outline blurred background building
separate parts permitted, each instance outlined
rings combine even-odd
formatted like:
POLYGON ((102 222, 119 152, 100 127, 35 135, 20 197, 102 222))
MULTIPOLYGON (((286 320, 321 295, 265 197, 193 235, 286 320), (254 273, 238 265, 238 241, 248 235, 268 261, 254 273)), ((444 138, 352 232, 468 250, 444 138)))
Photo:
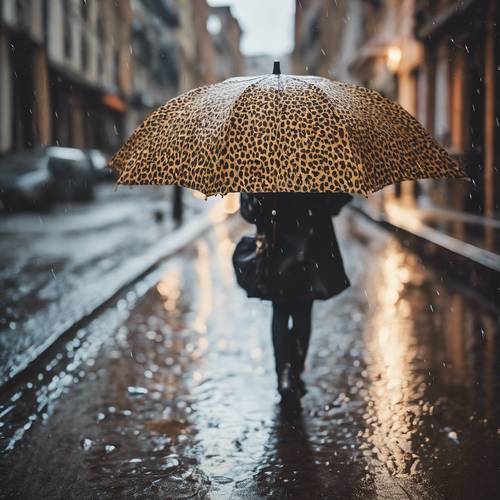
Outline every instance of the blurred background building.
POLYGON ((496 0, 297 0, 295 34, 295 49, 292 56, 293 72, 317 74, 370 87, 397 101, 424 124, 434 135, 464 166, 475 182, 439 181, 410 182, 384 190, 385 197, 395 196, 405 203, 430 203, 438 207, 493 217, 500 216, 500 128, 498 119, 500 102, 500 6, 496 0))
MULTIPOLYGON (((0 8, 0 154, 47 144, 100 149, 111 154, 151 111, 175 95, 200 85, 212 83, 234 75, 268 73, 273 58, 267 53, 243 57, 240 47, 242 28, 228 5, 211 6, 204 0, 1 0, 0 8)), ((494 0, 296 0, 293 54, 283 54, 282 68, 285 72, 317 74, 374 88, 401 104, 430 130, 435 136, 466 168, 475 182, 439 181, 410 182, 384 190, 382 197, 410 205, 423 204, 491 218, 499 216, 500 190, 500 125, 500 37, 499 33, 500 5, 494 0)))
POLYGON ((241 35, 242 33, 239 23, 233 16, 228 6, 218 6, 209 8, 208 27, 214 42, 214 64, 215 76, 217 80, 223 80, 235 76, 244 74, 245 65, 243 56, 240 50, 241 35))
POLYGON ((130 50, 133 65, 132 74, 133 93, 130 102, 130 110, 128 114, 127 133, 130 134, 141 121, 154 109, 163 104, 169 99, 178 94, 180 82, 180 60, 181 54, 177 35, 180 22, 178 10, 173 1, 163 0, 132 0, 130 4, 132 13, 131 28, 131 45, 130 50))
POLYGON ((81 1, 71 0, 6 0, 1 2, 0 65, 2 85, 2 125, 0 137, 2 151, 30 148, 38 145, 51 144, 79 147, 88 146, 111 150, 120 144, 124 133, 124 118, 132 88, 130 37, 131 12, 128 0, 81 1))
POLYGON ((216 82, 214 66, 214 44, 207 27, 208 19, 208 12, 209 8, 205 0, 194 0, 190 2, 185 2, 181 0, 177 0, 177 4, 181 21, 179 33, 179 38, 182 57, 180 70, 181 76, 180 91, 183 92, 202 85, 216 82))
POLYGON ((241 29, 228 7, 209 8, 205 0, 1 0, 0 5, 0 146, 0 154, 45 145, 56 145, 80 148, 96 148, 112 153, 151 111, 180 92, 243 72, 244 61, 239 48, 241 29), (218 33, 209 33, 207 26, 209 18, 221 25, 218 33))

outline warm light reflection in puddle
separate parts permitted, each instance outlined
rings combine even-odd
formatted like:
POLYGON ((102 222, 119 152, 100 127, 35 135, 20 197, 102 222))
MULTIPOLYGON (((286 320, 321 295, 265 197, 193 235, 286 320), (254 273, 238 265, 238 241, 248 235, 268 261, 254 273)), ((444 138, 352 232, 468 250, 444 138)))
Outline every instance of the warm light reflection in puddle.
POLYGON ((374 315, 365 332, 367 355, 368 374, 370 379, 368 407, 364 416, 365 421, 368 425, 363 434, 367 442, 363 445, 367 456, 374 456, 386 466, 391 473, 413 474, 418 471, 419 463, 418 456, 413 452, 412 438, 420 429, 422 413, 431 409, 422 400, 425 388, 425 378, 412 370, 412 362, 417 355, 417 348, 413 323, 409 316, 411 309, 403 295, 404 288, 413 278, 414 269, 408 255, 403 253, 397 243, 388 245, 382 259, 377 284, 373 289, 379 291, 373 304, 374 315))
POLYGON ((223 282, 224 286, 228 289, 233 286, 234 280, 234 273, 231 258, 235 245, 229 235, 227 224, 219 224, 214 227, 214 231, 217 239, 217 243, 218 251, 216 252, 218 260, 218 264, 223 282))
POLYGON ((164 306, 167 312, 171 314, 179 311, 178 304, 179 306, 179 300, 181 296, 181 278, 179 269, 170 269, 157 285, 157 291, 164 299, 164 306))
POLYGON ((200 334, 205 334, 207 331, 207 320, 213 307, 212 298, 212 281, 210 265, 211 265, 211 257, 209 247, 205 240, 198 240, 196 244, 197 259, 195 265, 197 276, 197 283, 200 303, 196 309, 196 316, 193 323, 193 329, 200 334))
POLYGON ((384 208, 390 220, 396 224, 400 224, 404 227, 410 230, 417 231, 422 229, 423 225, 421 221, 414 215, 414 211, 410 209, 402 207, 400 203, 391 202, 387 201, 384 208))
POLYGON ((226 214, 231 214, 236 213, 239 209, 239 194, 235 193, 229 193, 223 198, 223 202, 224 210, 226 214))

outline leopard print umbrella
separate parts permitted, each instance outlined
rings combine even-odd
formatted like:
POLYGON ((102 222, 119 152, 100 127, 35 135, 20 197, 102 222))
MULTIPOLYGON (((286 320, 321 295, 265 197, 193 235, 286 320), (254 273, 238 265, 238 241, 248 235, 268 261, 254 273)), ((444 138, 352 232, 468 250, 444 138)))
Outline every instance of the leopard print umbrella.
POLYGON ((110 161, 110 166, 119 173, 118 184, 173 184, 195 189, 208 196, 233 192, 346 192, 366 195, 394 182, 424 178, 461 177, 465 175, 459 166, 419 123, 399 105, 368 89, 319 77, 273 74, 256 77, 233 78, 220 83, 195 89, 171 100, 151 114, 110 161))

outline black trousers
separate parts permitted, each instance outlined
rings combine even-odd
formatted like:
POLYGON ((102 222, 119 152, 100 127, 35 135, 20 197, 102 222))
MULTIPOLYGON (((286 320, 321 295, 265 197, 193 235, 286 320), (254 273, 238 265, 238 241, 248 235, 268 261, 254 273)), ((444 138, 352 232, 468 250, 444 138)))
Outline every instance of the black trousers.
POLYGON ((311 331, 311 325, 312 301, 300 302, 273 302, 272 331, 272 335, 276 367, 278 374, 286 363, 290 363, 299 374, 304 370, 305 361, 308 349, 311 331), (292 320, 292 324, 289 328, 290 317, 292 320))

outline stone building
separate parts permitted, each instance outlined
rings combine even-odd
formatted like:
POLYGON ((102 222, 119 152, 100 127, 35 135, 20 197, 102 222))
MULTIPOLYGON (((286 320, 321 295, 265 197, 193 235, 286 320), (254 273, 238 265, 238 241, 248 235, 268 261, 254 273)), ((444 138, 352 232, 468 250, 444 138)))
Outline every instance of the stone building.
POLYGON ((473 184, 463 181, 421 181, 385 189, 386 194, 392 193, 410 203, 420 200, 443 208, 495 217, 500 215, 500 128, 496 119, 500 114, 500 75, 497 70, 500 60, 500 5, 494 0, 297 0, 295 43, 293 58, 294 71, 312 73, 361 84, 375 89, 399 103, 418 118, 464 166, 474 180, 473 184))
POLYGON ((212 38, 207 28, 208 16, 209 9, 206 0, 193 0, 189 2, 182 0, 177 0, 177 6, 180 18, 179 39, 181 56, 180 61, 180 93, 202 85, 216 82, 214 66, 214 46, 212 38))
POLYGON ((295 14, 295 45, 291 60, 292 71, 296 74, 311 74, 328 77, 332 76, 332 68, 342 48, 349 48, 351 44, 345 44, 342 40, 346 33, 352 33, 351 29, 344 30, 347 19, 347 13, 350 7, 350 2, 341 1, 337 2, 325 0, 297 0, 295 14))
POLYGON ((179 13, 174 0, 132 0, 132 23, 131 48, 133 56, 132 65, 133 92, 128 115, 128 133, 132 132, 138 124, 142 122, 150 112, 178 94, 180 83, 180 60, 181 54, 178 34, 180 23, 179 13))
POLYGON ((44 30, 42 2, 16 2, 12 0, 5 0, 0 3, 0 110, 0 153, 42 142, 50 141, 51 133, 50 107, 48 101, 49 89, 47 55, 44 47, 46 34, 44 30))
POLYGON ((208 27, 214 43, 214 60, 215 80, 220 81, 235 76, 243 75, 245 70, 245 62, 240 47, 242 31, 238 21, 233 15, 229 6, 209 7, 208 27))
POLYGON ((423 46, 424 58, 416 73, 420 83, 417 95, 421 110, 420 118, 442 143, 461 160, 475 182, 470 186, 451 189, 439 193, 438 202, 463 210, 500 218, 500 129, 497 118, 500 114, 500 74, 497 69, 500 63, 500 6, 496 0, 456 1, 420 1, 415 4, 416 36, 423 46))
POLYGON ((0 76, 2 83, 2 116, 0 128, 0 150, 6 151, 46 144, 57 144, 78 147, 95 147, 112 150, 120 144, 124 134, 124 119, 127 108, 127 100, 132 91, 130 41, 131 10, 128 0, 2 0, 0 7, 0 76))
POLYGON ((96 147, 112 153, 151 111, 179 93, 244 71, 243 59, 239 50, 241 31, 228 7, 212 10, 223 26, 218 36, 212 36, 207 29, 210 9, 204 0, 0 0, 0 138, 0 153, 50 144, 78 147, 96 147))

